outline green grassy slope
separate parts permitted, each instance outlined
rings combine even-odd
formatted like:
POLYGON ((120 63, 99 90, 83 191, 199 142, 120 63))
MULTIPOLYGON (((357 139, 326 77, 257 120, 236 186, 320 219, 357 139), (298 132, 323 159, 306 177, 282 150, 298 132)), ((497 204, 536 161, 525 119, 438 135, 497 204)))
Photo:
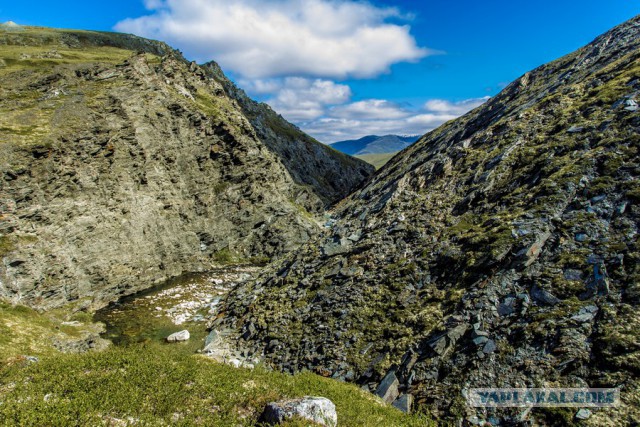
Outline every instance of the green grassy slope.
MULTIPOLYGON (((327 397, 336 404, 340 426, 423 426, 429 424, 425 417, 405 415, 355 386, 307 373, 294 376, 273 372, 260 367, 254 370, 240 369, 217 363, 193 353, 200 343, 193 341, 176 345, 149 344, 126 347, 112 347, 105 351, 80 354, 61 354, 51 347, 52 340, 74 339, 81 331, 95 326, 83 311, 73 314, 60 311, 41 314, 28 308, 2 304, 0 308, 0 425, 40 426, 161 425, 251 426, 255 424, 266 403, 287 397, 291 398, 313 395, 327 397), (29 363, 24 355, 37 355, 41 360, 36 363, 29 363), (76 326, 64 325, 70 320, 75 321, 76 326)), ((287 425, 309 425, 294 421, 287 425)))
POLYGON ((381 168, 398 153, 393 151, 392 153, 370 154, 360 155, 354 156, 374 166, 376 170, 381 168))

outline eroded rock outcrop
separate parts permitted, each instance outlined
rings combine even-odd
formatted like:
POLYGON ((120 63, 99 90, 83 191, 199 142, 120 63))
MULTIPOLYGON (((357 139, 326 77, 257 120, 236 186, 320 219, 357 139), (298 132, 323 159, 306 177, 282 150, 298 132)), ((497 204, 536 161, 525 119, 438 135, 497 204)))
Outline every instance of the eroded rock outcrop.
MULTIPOLYGON (((26 28, 21 32, 0 32, 0 44, 5 65, 0 71, 0 289, 0 297, 31 306, 45 309, 73 302, 80 306, 95 306, 142 289, 167 278, 233 260, 265 259, 293 250, 320 230, 313 215, 357 185, 371 169, 364 162, 325 152, 325 161, 340 164, 310 168, 287 165, 273 147, 281 141, 276 128, 268 147, 235 99, 204 69, 188 62, 165 44, 128 35, 26 28), (316 174, 323 183, 339 176, 339 182, 328 192, 313 183, 306 173, 316 174)), ((286 138, 288 150, 297 153, 296 136, 286 138)), ((320 143, 304 140, 303 146, 320 143)))

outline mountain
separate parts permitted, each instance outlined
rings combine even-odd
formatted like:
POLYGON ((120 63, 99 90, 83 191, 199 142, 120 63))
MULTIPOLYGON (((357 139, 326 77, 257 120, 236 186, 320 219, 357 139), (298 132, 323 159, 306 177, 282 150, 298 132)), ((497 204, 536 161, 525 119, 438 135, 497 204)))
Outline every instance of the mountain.
POLYGON ((325 147, 282 119, 265 105, 253 103, 228 81, 216 66, 190 63, 166 44, 125 34, 61 30, 7 26, 0 29, 0 211, 0 297, 44 310, 68 304, 83 308, 98 306, 185 272, 200 271, 228 261, 264 260, 292 250, 320 231, 314 216, 358 186, 374 170, 370 165, 325 147))
POLYGON ((577 408, 476 409, 466 405, 462 390, 473 387, 621 387, 621 406, 592 413, 587 425, 628 425, 639 419, 640 358, 638 305, 640 301, 639 191, 640 159, 640 16, 604 34, 584 48, 523 75, 481 107, 429 133, 395 157, 361 188, 337 206, 325 232, 272 266, 263 277, 233 289, 224 304, 225 314, 211 321, 215 330, 230 328, 235 332, 237 348, 245 355, 262 357, 266 364, 288 372, 307 370, 358 384, 407 410, 411 405, 436 416, 441 422, 501 425, 565 425, 573 423, 577 408))
POLYGON ((358 183, 373 174, 373 168, 369 165, 333 147, 328 147, 306 134, 272 110, 267 104, 254 101, 226 77, 217 63, 210 62, 202 66, 204 70, 224 87, 227 94, 237 102, 244 114, 251 123, 261 141, 278 156, 296 182, 302 185, 309 185, 320 198, 324 205, 318 207, 318 211, 347 196, 358 183), (343 170, 354 171, 343 176, 343 170))
POLYGON ((359 155, 356 157, 374 166, 376 170, 382 167, 392 158, 398 153, 396 152, 392 153, 372 154, 359 155))
POLYGON ((400 151, 418 140, 421 136, 406 136, 390 135, 380 136, 373 135, 366 136, 357 140, 351 140, 341 141, 330 144, 331 147, 344 153, 354 156, 373 154, 393 153, 400 151))

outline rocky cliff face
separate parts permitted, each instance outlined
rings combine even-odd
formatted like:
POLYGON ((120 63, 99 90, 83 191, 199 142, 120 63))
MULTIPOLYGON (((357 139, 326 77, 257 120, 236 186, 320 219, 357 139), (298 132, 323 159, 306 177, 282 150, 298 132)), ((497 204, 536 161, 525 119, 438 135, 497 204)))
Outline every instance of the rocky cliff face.
POLYGON ((342 199, 351 193, 360 183, 373 174, 375 168, 371 165, 343 153, 317 141, 280 116, 266 104, 257 102, 249 98, 246 93, 227 78, 216 62, 209 62, 203 66, 204 70, 224 87, 226 93, 236 101, 252 125, 261 141, 280 159, 296 183, 312 188, 315 194, 319 196, 321 204, 318 208, 322 209, 342 199), (343 175, 345 169, 351 173, 343 175))
POLYGON ((295 166, 273 149, 283 140, 291 152, 306 154, 314 143, 305 139, 298 150, 295 137, 272 131, 267 142, 224 86, 197 65, 188 63, 167 45, 127 35, 26 28, 15 31, 0 31, 0 254, 0 297, 44 309, 75 302, 84 306, 100 304, 151 285, 158 280, 232 260, 265 259, 294 249, 320 229, 310 213, 343 196, 370 172, 365 163, 328 152, 313 167, 295 166), (330 180, 329 191, 318 183, 330 180))
POLYGON ((226 315, 214 321, 214 327, 237 327, 238 344, 246 353, 261 355, 272 365, 287 371, 310 369, 327 376, 354 381, 404 408, 413 400, 439 417, 469 421, 562 423, 571 421, 576 410, 478 411, 466 407, 461 390, 468 387, 524 387, 559 386, 622 387, 622 407, 593 414, 588 423, 626 423, 639 418, 640 322, 636 307, 640 301, 640 249, 638 245, 640 148, 640 17, 609 32, 578 51, 524 75, 480 108, 431 132, 384 167, 369 183, 337 207, 331 228, 280 263, 261 279, 234 290, 225 303, 226 315))

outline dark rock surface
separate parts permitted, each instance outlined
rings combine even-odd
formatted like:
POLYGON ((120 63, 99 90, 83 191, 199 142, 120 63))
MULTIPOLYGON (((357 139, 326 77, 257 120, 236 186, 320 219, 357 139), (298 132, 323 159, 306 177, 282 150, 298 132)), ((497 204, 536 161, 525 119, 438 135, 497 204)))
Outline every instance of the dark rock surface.
POLYGON ((585 387, 622 387, 622 407, 595 413, 588 420, 595 425, 610 423, 623 425, 639 419, 640 334, 640 249, 638 242, 640 187, 640 115, 633 107, 640 96, 640 18, 634 18, 572 54, 527 73, 481 107, 433 131, 399 155, 336 209, 327 231, 278 263, 263 277, 232 290, 224 305, 226 326, 236 327, 237 345, 248 354, 262 356, 268 364, 285 371, 311 370, 326 376, 357 382, 371 392, 386 390, 392 372, 399 384, 397 393, 414 395, 416 405, 444 420, 474 420, 478 422, 559 424, 574 417, 575 411, 477 410, 467 407, 461 390, 471 387, 535 387, 547 385, 585 387))

